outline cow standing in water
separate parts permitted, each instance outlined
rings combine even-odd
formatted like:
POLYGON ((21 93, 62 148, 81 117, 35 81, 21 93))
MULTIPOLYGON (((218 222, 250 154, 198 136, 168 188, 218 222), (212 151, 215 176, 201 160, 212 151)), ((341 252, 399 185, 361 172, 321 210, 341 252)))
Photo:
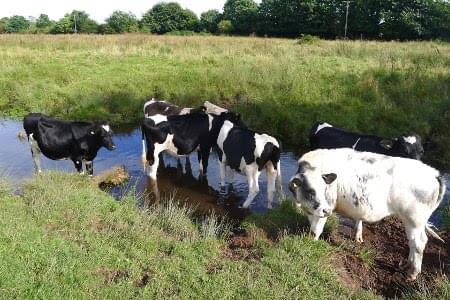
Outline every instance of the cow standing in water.
POLYGON ((273 200, 276 187, 280 195, 282 194, 281 179, 280 154, 280 147, 278 141, 274 138, 266 134, 259 134, 246 128, 239 127, 229 121, 225 121, 220 130, 217 141, 219 162, 220 166, 221 186, 225 187, 225 180, 226 166, 228 166, 233 170, 245 174, 247 178, 249 187, 249 195, 241 207, 248 208, 256 196, 259 192, 259 184, 258 180, 262 170, 266 168, 267 177, 268 208, 272 208, 273 200))
MULTIPOLYGON (((326 149, 351 148, 358 151, 375 153, 398 157, 410 158, 420 160, 424 153, 421 137, 415 133, 403 134, 398 138, 392 139, 388 139, 372 135, 368 135, 351 132, 343 129, 334 127, 327 123, 318 122, 311 129, 309 137, 311 150, 326 149)), ((355 240, 360 243, 363 243, 362 232, 362 221, 358 221, 355 225, 355 240)))
MULTIPOLYGON (((144 114, 145 118, 149 118, 156 115, 169 116, 184 115, 192 113, 205 113, 207 110, 205 106, 201 106, 194 108, 183 108, 176 105, 163 100, 157 100, 153 98, 144 104, 144 114)), ((146 147, 144 139, 142 139, 142 155, 141 157, 143 165, 145 166, 146 160, 146 147)), ((191 167, 189 157, 186 157, 186 171, 191 173, 191 167)), ((178 158, 178 166, 182 169, 181 161, 178 158)), ((161 163, 164 167, 164 162, 161 156, 161 163)))
POLYGON ((428 239, 427 233, 436 238, 440 239, 428 223, 430 217, 440 204, 444 196, 446 188, 444 180, 438 171, 416 160, 388 156, 366 152, 358 152, 351 149, 322 149, 307 153, 300 158, 298 172, 290 181, 289 187, 294 195, 296 201, 307 214, 315 240, 319 238, 322 232, 328 216, 334 211, 358 221, 377 222, 388 216, 393 215, 399 217, 405 227, 410 249, 408 261, 410 267, 408 273, 409 279, 414 280, 421 271, 423 253, 428 239))
POLYGON ((410 158, 420 160, 424 153, 421 137, 414 133, 403 134, 399 137, 394 139, 389 139, 372 135, 361 134, 352 132, 339 128, 334 127, 327 123, 316 123, 311 129, 309 137, 310 143, 310 150, 323 149, 351 148, 358 151, 375 153, 398 157, 410 158))
POLYGON ((239 114, 228 112, 218 115, 198 113, 174 116, 155 115, 144 119, 142 127, 143 150, 145 155, 145 161, 149 164, 146 166, 148 176, 155 180, 157 176, 157 170, 159 163, 159 154, 165 151, 174 157, 186 156, 197 150, 198 152, 200 171, 201 175, 206 175, 209 155, 212 147, 216 145, 218 134, 223 123, 227 120, 233 123, 237 123, 241 126, 245 126, 242 122, 239 114))
POLYGON ((24 119, 23 124, 30 146, 36 173, 42 173, 40 158, 41 153, 53 160, 69 159, 73 161, 76 169, 79 173, 83 173, 83 162, 85 165, 86 171, 89 176, 93 176, 93 161, 101 147, 105 147, 109 150, 114 150, 116 147, 112 140, 112 134, 109 124, 105 122, 101 123, 68 121, 63 121, 54 119, 39 113, 30 113, 24 119))

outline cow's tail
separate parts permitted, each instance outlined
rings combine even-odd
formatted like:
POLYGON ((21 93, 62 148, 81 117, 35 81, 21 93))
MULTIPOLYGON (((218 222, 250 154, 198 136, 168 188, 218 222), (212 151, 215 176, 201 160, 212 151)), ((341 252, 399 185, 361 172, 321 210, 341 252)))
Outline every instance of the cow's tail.
POLYGON ((274 145, 271 155, 270 159, 273 165, 276 169, 277 174, 276 181, 276 189, 280 196, 283 195, 282 183, 281 170, 281 147, 279 146, 274 145))
POLYGON ((27 135, 25 131, 24 130, 20 130, 22 131, 19 131, 17 135, 18 139, 22 142, 26 139, 27 135))
POLYGON ((146 152, 146 143, 144 130, 145 129, 141 128, 142 136, 142 150, 141 161, 145 170, 146 161, 147 163, 146 152))
MULTIPOLYGON (((435 202, 435 209, 439 206, 443 199, 445 195, 446 188, 446 184, 445 180, 443 176, 439 176, 436 178, 439 184, 439 192, 435 202)), ((429 223, 426 226, 426 231, 429 235, 442 242, 445 243, 445 241, 434 231, 435 227, 433 224, 429 223)))

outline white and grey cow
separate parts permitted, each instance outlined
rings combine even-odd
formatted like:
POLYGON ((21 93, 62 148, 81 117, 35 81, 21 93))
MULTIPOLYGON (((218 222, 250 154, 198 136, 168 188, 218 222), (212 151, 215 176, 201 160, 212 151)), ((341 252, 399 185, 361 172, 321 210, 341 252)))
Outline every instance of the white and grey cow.
POLYGON ((237 126, 229 121, 225 121, 221 127, 217 141, 219 162, 220 166, 221 186, 225 187, 226 166, 229 166, 233 171, 241 172, 246 175, 249 186, 249 195, 241 207, 248 208, 260 190, 258 181, 262 170, 266 168, 267 176, 268 208, 272 208, 273 200, 276 187, 280 195, 282 194, 281 179, 280 154, 280 147, 278 141, 274 138, 266 134, 259 134, 248 129, 237 126))
POLYGON ((358 152, 351 149, 322 149, 307 153, 300 158, 298 172, 290 181, 289 187, 295 197, 296 201, 307 214, 315 239, 319 239, 328 216, 334 211, 342 215, 354 219, 358 225, 357 235, 362 236, 362 221, 371 222, 376 222, 390 215, 394 215, 400 218, 404 225, 409 242, 410 251, 408 261, 409 265, 408 278, 414 281, 421 270, 423 252, 428 239, 426 233, 440 239, 428 223, 430 216, 443 199, 445 191, 445 181, 438 171, 416 160, 388 156, 366 152, 358 152))

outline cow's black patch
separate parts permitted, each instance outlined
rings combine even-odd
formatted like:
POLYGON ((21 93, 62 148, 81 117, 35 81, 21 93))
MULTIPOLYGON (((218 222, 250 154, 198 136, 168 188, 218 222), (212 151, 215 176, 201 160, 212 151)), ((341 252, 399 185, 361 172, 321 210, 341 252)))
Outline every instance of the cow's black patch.
POLYGON ((250 130, 237 127, 233 127, 229 132, 223 143, 223 150, 226 156, 227 164, 233 169, 240 172, 240 165, 243 158, 245 162, 248 165, 256 161, 254 153, 256 147, 255 136, 255 132, 250 130))

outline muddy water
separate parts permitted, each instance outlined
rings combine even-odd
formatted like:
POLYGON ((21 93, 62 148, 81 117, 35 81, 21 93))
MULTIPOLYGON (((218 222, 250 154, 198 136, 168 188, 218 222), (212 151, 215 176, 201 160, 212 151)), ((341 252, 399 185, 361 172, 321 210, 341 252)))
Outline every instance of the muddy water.
MULTIPOLYGON (((237 208, 246 198, 248 191, 246 177, 237 174, 234 178, 233 186, 221 191, 219 181, 219 168, 216 155, 212 153, 209 160, 207 180, 200 180, 196 154, 190 156, 190 164, 186 165, 184 157, 180 166, 176 159, 167 155, 164 156, 165 167, 160 167, 158 174, 158 183, 157 190, 161 197, 175 194, 176 198, 191 205, 201 214, 213 212, 220 215, 227 215, 233 218, 241 219, 247 212, 237 208)), ((132 179, 129 186, 135 186, 138 193, 146 195, 151 200, 155 198, 156 186, 145 176, 140 159, 141 149, 141 131, 137 129, 126 133, 115 134, 114 141, 118 148, 114 151, 110 152, 103 148, 99 152, 94 164, 94 174, 98 173, 116 165, 124 165, 132 179)), ((0 150, 0 175, 7 176, 18 183, 33 176, 33 165, 28 143, 19 141, 17 134, 22 128, 21 122, 2 120, 0 124, 0 135, 2 143, 0 150)), ((281 156, 282 177, 284 191, 288 192, 287 184, 289 179, 297 170, 296 157, 292 152, 284 152, 281 156)), ((266 175, 263 173, 260 178, 260 193, 255 199, 250 209, 251 212, 264 212, 267 207, 266 175)), ((53 169, 75 172, 72 161, 53 161, 42 157, 42 165, 44 170, 53 169)), ((439 212, 431 220, 438 224, 440 220, 439 212)), ((115 189, 112 193, 119 195, 124 191, 115 189)), ((447 201, 450 192, 448 188, 446 197, 447 201)))

